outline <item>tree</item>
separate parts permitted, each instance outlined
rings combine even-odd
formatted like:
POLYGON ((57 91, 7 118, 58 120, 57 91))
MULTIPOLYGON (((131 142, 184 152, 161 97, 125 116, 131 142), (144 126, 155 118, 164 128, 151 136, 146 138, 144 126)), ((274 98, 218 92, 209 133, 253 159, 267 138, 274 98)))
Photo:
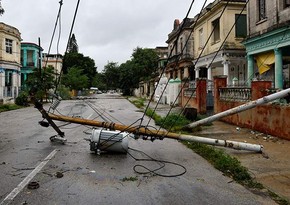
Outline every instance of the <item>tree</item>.
POLYGON ((33 90, 35 93, 36 98, 41 99, 43 99, 47 94, 48 90, 55 88, 55 75, 54 68, 51 66, 46 67, 48 68, 44 68, 41 70, 41 74, 38 68, 35 68, 31 74, 29 75, 26 83, 28 87, 29 90, 33 90))
POLYGON ((107 87, 107 90, 114 89, 120 88, 119 87, 120 75, 119 71, 119 67, 117 63, 115 62, 108 62, 108 64, 104 66, 103 74, 105 79, 105 83, 107 87))
POLYGON ((139 80, 146 80, 151 79, 152 75, 153 77, 158 66, 158 59, 159 59, 158 55, 154 49, 147 48, 143 48, 137 47, 137 48, 133 50, 132 59, 133 62, 135 66, 137 76, 139 77, 139 80))
POLYGON ((95 77, 94 78, 92 83, 92 87, 96 87, 100 90, 107 90, 107 87, 105 81, 105 77, 103 73, 96 73, 95 77))
POLYGON ((158 56, 154 49, 145 48, 145 49, 137 47, 133 52, 131 60, 129 60, 125 63, 121 64, 119 68, 120 76, 120 87, 122 90, 124 95, 132 95, 132 93, 134 89, 139 87, 139 82, 143 80, 148 80, 155 76, 155 71, 158 65, 158 56))
POLYGON ((119 79, 120 85, 120 89, 122 89, 123 94, 126 95, 132 95, 133 90, 138 87, 139 83, 139 77, 136 77, 136 67, 133 61, 129 60, 125 63, 121 64, 119 68, 120 72, 120 81, 119 79))
POLYGON ((154 49, 145 48, 145 49, 137 47, 133 52, 131 60, 129 60, 125 63, 121 64, 120 66, 115 62, 109 62, 104 68, 103 72, 102 72, 104 80, 103 82, 105 83, 108 89, 115 89, 119 88, 122 89, 124 95, 131 95, 133 90, 139 87, 139 82, 142 80, 148 80, 155 76, 155 72, 158 65, 158 60, 159 58, 157 54, 154 49))
POLYGON ((69 53, 78 53, 78 45, 74 34, 73 33, 69 41, 67 51, 69 53))
POLYGON ((87 88, 91 87, 95 76, 97 72, 96 71, 95 63, 94 60, 89 57, 82 55, 84 54, 78 53, 73 52, 71 53, 67 53, 64 55, 63 64, 63 73, 66 74, 68 73, 69 69, 71 69, 73 67, 77 67, 81 69, 82 69, 83 72, 80 74, 83 74, 87 76, 88 77, 88 81, 87 88))
POLYGON ((73 67, 69 69, 68 73, 63 76, 62 79, 62 83, 66 86, 70 88, 72 90, 81 90, 86 87, 87 87, 88 82, 88 78, 85 74, 81 74, 83 73, 83 70, 77 67, 73 67))

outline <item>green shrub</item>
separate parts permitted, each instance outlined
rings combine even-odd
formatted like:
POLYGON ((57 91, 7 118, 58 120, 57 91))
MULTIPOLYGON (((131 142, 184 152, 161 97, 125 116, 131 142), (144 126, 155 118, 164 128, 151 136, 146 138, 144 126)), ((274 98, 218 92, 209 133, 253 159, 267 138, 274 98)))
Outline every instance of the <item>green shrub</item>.
POLYGON ((175 131, 182 130, 182 128, 186 125, 190 123, 191 122, 182 115, 177 114, 173 113, 174 114, 169 114, 168 116, 155 121, 157 125, 161 126, 166 129, 170 129, 171 131, 175 131))
POLYGON ((145 106, 144 105, 145 99, 143 98, 139 98, 137 99, 132 101, 132 102, 137 108, 141 108, 145 106))
POLYGON ((27 106, 28 104, 28 93, 26 92, 21 92, 18 96, 15 101, 15 104, 21 106, 27 106))
POLYGON ((58 95, 64 100, 66 100, 70 99, 70 92, 69 88, 65 87, 64 85, 60 85, 57 90, 58 95))

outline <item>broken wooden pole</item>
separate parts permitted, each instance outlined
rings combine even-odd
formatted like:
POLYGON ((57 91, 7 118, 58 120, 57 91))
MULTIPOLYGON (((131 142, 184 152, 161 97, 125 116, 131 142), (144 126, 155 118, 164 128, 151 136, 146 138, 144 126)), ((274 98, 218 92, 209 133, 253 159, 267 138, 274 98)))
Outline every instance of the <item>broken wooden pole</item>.
POLYGON ((119 124, 111 122, 103 122, 94 120, 75 118, 71 117, 52 114, 48 114, 50 119, 61 121, 68 122, 85 125, 105 128, 113 130, 118 130, 121 132, 128 132, 137 135, 152 136, 161 139, 166 138, 179 140, 184 141, 197 142, 211 145, 220 146, 241 150, 245 150, 257 152, 263 152, 263 146, 261 145, 247 143, 216 139, 187 135, 169 132, 160 130, 161 131, 155 130, 151 130, 144 127, 136 127, 119 124))

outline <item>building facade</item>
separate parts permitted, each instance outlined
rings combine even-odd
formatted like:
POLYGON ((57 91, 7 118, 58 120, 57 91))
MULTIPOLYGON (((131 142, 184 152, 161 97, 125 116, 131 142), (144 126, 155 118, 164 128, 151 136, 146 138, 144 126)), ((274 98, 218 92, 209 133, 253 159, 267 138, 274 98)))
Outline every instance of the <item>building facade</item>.
POLYGON ((183 80, 188 78, 189 76, 190 69, 193 69, 192 65, 194 50, 194 42, 192 33, 192 29, 191 27, 194 22, 194 18, 186 18, 181 22, 177 19, 174 20, 173 26, 173 30, 168 34, 168 38, 166 42, 168 45, 168 62, 166 66, 165 74, 168 79, 177 79, 183 80))
POLYGON ((253 79, 270 80, 275 88, 280 89, 290 87, 289 83, 290 45, 290 30, 289 25, 290 15, 289 17, 290 9, 290 0, 255 0, 253 1, 249 1, 247 8, 248 16, 248 38, 244 43, 247 52, 248 70, 248 79, 253 80, 253 79))
POLYGON ((21 35, 18 29, 4 23, 0 22, 0 80, 0 104, 7 103, 14 103, 15 99, 18 95, 21 82, 20 73, 21 64, 20 61, 20 49, 21 35))
POLYGON ((34 43, 27 42, 23 42, 22 44, 21 42, 21 66, 22 64, 21 71, 21 85, 22 89, 26 89, 26 82, 29 76, 33 71, 33 70, 39 68, 41 65, 42 67, 42 60, 38 58, 42 58, 42 53, 43 49, 36 44, 34 43))
POLYGON ((59 77, 59 73, 60 74, 62 70, 63 60, 63 56, 60 54, 51 54, 43 53, 42 64, 45 67, 51 66, 53 67, 57 77, 58 75, 59 77))
POLYGON ((205 7, 201 13, 197 15, 197 22, 194 28, 194 61, 193 61, 195 72, 195 78, 207 78, 210 85, 212 81, 213 76, 219 75, 223 75, 227 76, 227 81, 229 86, 233 85, 237 85, 241 86, 245 84, 247 75, 246 62, 245 56, 246 56, 245 48, 241 42, 245 39, 247 26, 246 22, 246 1, 244 0, 229 1, 221 0, 217 0, 205 7))

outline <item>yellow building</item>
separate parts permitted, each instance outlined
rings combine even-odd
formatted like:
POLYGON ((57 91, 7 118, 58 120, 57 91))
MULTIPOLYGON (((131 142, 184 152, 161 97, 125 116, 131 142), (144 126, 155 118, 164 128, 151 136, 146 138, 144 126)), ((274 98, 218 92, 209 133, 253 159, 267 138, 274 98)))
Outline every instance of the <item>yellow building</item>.
POLYGON ((15 99, 18 95, 21 82, 20 74, 21 64, 20 62, 21 58, 21 42, 20 44, 21 39, 21 35, 18 29, 15 28, 0 21, 0 80, 0 104, 5 103, 10 103, 8 102, 14 103, 15 99))
POLYGON ((195 78, 207 78, 210 82, 213 76, 220 75, 227 75, 227 81, 229 86, 234 84, 233 80, 237 78, 239 85, 245 85, 247 77, 246 70, 247 72, 245 47, 241 43, 245 38, 247 34, 246 1, 241 0, 231 1, 217 0, 210 4, 201 12, 194 29, 194 56, 195 78))

